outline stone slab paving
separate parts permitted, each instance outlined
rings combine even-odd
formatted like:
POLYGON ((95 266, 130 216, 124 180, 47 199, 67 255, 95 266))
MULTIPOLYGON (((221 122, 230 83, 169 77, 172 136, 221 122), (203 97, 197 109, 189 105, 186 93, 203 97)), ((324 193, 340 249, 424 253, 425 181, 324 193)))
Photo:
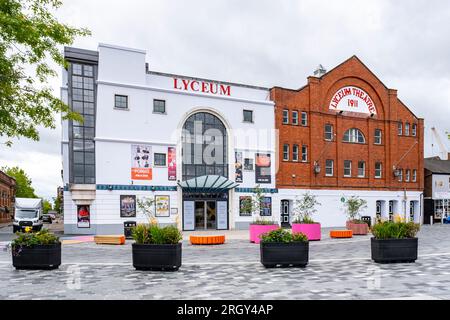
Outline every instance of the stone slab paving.
POLYGON ((221 246, 191 246, 186 240, 183 244, 183 265, 177 273, 135 271, 131 264, 131 243, 121 246, 102 246, 90 243, 63 246, 63 264, 58 271, 16 271, 11 264, 10 252, 0 251, 0 299, 234 299, 432 299, 450 299, 450 226, 424 226, 419 235, 419 260, 414 264, 377 265, 370 260, 370 236, 364 236, 341 240, 325 238, 320 242, 311 242, 310 247, 310 263, 306 269, 265 269, 259 262, 259 246, 237 236, 221 246))

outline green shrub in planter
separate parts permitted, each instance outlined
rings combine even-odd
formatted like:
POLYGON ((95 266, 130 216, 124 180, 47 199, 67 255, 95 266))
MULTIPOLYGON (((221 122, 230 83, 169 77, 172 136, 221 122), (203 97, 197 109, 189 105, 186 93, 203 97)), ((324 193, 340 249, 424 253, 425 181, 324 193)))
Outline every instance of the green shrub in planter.
POLYGON ((144 225, 146 224, 141 224, 133 228, 132 235, 133 238, 137 244, 178 244, 182 239, 182 235, 180 231, 175 226, 171 226, 161 227, 156 224, 144 225))
POLYGON ((261 242, 266 243, 280 243, 301 242, 308 242, 307 238, 304 234, 300 233, 292 233, 286 230, 280 228, 261 235, 261 242))
POLYGON ((385 221, 387 222, 380 222, 374 225, 372 229, 372 233, 376 239, 395 239, 414 238, 417 234, 420 229, 420 225, 413 222, 391 222, 385 221))

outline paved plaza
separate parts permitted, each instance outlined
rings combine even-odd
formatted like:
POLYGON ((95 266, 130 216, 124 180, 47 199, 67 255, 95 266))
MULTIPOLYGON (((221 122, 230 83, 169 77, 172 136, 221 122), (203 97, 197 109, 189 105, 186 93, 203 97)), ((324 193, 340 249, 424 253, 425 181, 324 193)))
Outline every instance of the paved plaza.
POLYGON ((377 265, 370 260, 370 236, 355 237, 351 239, 330 239, 324 230, 323 241, 310 243, 310 262, 306 269, 289 268, 275 269, 266 269, 259 263, 259 246, 248 242, 247 232, 228 232, 226 245, 209 247, 193 246, 183 240, 183 264, 178 272, 148 272, 136 271, 131 265, 131 240, 122 246, 103 246, 90 242, 63 246, 63 263, 60 269, 51 271, 16 271, 11 264, 11 253, 0 250, 0 299, 190 299, 370 299, 450 299, 450 225, 422 226, 419 236, 419 260, 412 264, 377 265))

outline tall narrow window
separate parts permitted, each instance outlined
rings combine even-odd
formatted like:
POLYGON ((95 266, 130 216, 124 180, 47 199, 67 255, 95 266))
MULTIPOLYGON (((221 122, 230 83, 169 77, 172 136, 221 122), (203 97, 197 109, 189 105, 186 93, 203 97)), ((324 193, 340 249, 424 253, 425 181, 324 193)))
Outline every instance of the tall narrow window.
POLYGON ((289 161, 289 146, 288 144, 284 144, 283 147, 283 160, 285 161, 289 161))
POLYGON ((405 172, 405 182, 409 182, 410 180, 410 171, 408 168, 405 172))
POLYGON ((409 123, 405 123, 405 136, 409 136, 410 130, 410 125, 409 123))
POLYGON ((348 160, 344 160, 344 177, 351 177, 351 173, 352 161, 348 160))
POLYGON ((283 118, 282 120, 283 124, 289 124, 289 110, 285 109, 284 111, 283 109, 283 118))
POLYGON ((415 124, 412 124, 412 128, 411 135, 413 136, 417 136, 417 124, 413 123, 415 124))
POLYGON ((375 178, 377 179, 381 179, 382 177, 382 163, 380 162, 376 162, 375 165, 375 178))
POLYGON ((398 178, 398 182, 402 182, 403 180, 403 169, 399 169, 398 173, 399 171, 398 178))
POLYGON ((303 145, 302 148, 302 162, 307 162, 308 160, 308 149, 306 145, 303 145))
POLYGON ((398 134, 399 136, 403 134, 403 126, 402 122, 398 122, 398 134))
POLYGON ((333 125, 329 124, 325 124, 324 129, 324 139, 328 141, 333 141, 333 125))
POLYGON ((301 125, 303 126, 307 126, 308 124, 308 117, 307 112, 302 112, 301 115, 301 125))
POLYGON ((332 177, 334 174, 334 161, 330 159, 327 159, 325 165, 325 175, 328 177, 332 177))
POLYGON ((293 146, 293 153, 292 160, 294 161, 298 161, 299 157, 299 146, 295 144, 293 146))
POLYGON ((382 144, 382 130, 380 129, 375 129, 374 142, 375 144, 380 145, 382 144))
MULTIPOLYGON (((417 182, 417 170, 415 169, 413 169, 412 174, 412 182, 417 182)), ((450 184, 449 187, 450 189, 450 184)))
POLYGON ((298 111, 293 111, 292 114, 292 124, 294 125, 298 125, 298 111))
POLYGON ((365 176, 365 162, 363 161, 359 161, 358 164, 358 177, 360 178, 364 178, 365 176))

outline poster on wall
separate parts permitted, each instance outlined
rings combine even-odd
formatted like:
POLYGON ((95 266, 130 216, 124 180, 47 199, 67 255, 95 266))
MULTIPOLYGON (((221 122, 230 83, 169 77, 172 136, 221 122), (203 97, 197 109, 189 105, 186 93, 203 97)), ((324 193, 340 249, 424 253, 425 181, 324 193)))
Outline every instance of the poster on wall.
POLYGON ((239 199, 239 215, 242 216, 251 216, 252 214, 250 210, 249 209, 249 204, 251 203, 252 199, 252 197, 250 196, 240 196, 239 199))
POLYGON ((90 206, 88 205, 78 205, 77 208, 77 224, 78 228, 90 228, 90 206))
POLYGON ((155 216, 158 217, 169 217, 170 215, 170 197, 168 196, 155 196, 155 216))
POLYGON ((256 156, 256 160, 255 177, 256 183, 270 184, 271 182, 271 155, 269 154, 263 154, 257 153, 256 156))
POLYGON ((243 164, 243 156, 242 152, 235 152, 235 182, 240 183, 244 182, 243 181, 243 176, 242 172, 243 164))
POLYGON ((152 180, 151 153, 151 146, 147 145, 131 145, 131 180, 152 180))
POLYGON ((120 198, 120 214, 121 218, 136 217, 136 196, 134 195, 121 195, 120 198))
POLYGON ((168 147, 168 180, 171 181, 176 181, 177 177, 176 168, 176 148, 174 147, 168 147))
POLYGON ((217 201, 217 229, 220 230, 228 230, 228 205, 227 201, 217 201))
POLYGON ((183 204, 183 230, 188 231, 194 231, 195 229, 195 202, 193 201, 184 201, 183 204))
POLYGON ((260 216, 271 216, 272 214, 272 198, 270 197, 263 197, 261 201, 260 214, 260 216))

